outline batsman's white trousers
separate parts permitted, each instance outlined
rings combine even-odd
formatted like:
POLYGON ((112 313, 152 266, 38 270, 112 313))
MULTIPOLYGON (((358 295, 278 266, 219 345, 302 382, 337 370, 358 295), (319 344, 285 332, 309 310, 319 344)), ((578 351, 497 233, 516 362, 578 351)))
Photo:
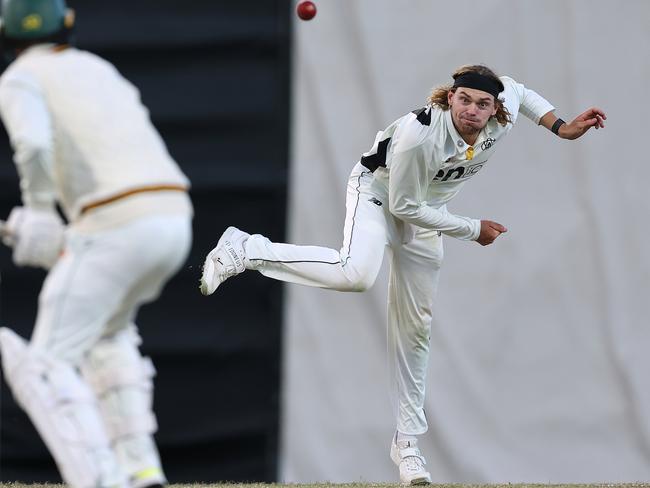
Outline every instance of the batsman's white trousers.
POLYGON ((393 217, 389 210, 387 189, 374 178, 372 172, 358 163, 352 171, 348 182, 343 243, 340 251, 319 246, 301 246, 272 242, 259 234, 251 235, 244 248, 251 267, 266 276, 283 281, 341 291, 365 291, 374 283, 382 263, 384 251, 388 246, 391 256, 388 301, 388 350, 390 369, 394 382, 396 404, 397 428, 402 433, 416 435, 426 432, 427 422, 424 410, 425 385, 429 351, 429 337, 440 268, 443 258, 442 239, 438 232, 411 226, 393 217))
POLYGON ((53 356, 78 366, 85 355, 99 339, 110 336, 132 325, 140 305, 155 299, 168 279, 178 270, 187 257, 191 241, 191 217, 182 215, 154 215, 139 218, 121 226, 86 234, 68 229, 64 253, 47 276, 39 297, 39 308, 31 344, 47 351, 53 356))

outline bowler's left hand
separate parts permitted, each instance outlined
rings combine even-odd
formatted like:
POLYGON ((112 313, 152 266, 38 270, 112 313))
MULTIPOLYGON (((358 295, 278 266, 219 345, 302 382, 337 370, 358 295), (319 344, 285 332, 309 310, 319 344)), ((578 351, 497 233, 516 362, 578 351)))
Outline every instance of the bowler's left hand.
POLYGON ((606 115, 602 109, 596 107, 592 107, 578 116, 572 121, 570 123, 564 124, 559 128, 558 135, 562 138, 572 140, 579 138, 586 133, 589 129, 593 127, 597 129, 605 127, 604 122, 607 118, 606 115))

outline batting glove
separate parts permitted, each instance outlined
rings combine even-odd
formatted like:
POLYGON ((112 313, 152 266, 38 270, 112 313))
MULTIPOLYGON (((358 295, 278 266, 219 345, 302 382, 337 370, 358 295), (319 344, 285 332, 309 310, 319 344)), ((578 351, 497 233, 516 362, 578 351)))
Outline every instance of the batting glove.
POLYGON ((50 269, 55 263, 63 249, 65 225, 57 213, 53 211, 38 210, 28 207, 13 207, 6 224, 4 243, 13 247, 13 261, 18 266, 29 266, 50 269))

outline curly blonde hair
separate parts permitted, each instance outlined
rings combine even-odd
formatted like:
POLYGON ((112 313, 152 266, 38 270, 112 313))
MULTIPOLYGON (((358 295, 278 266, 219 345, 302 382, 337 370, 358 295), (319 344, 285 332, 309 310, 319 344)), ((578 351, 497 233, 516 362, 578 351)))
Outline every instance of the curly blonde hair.
MULTIPOLYGON (((433 89, 427 100, 428 104, 435 105, 445 110, 449 110, 448 95, 449 92, 455 92, 456 88, 451 85, 443 85, 433 89)), ((481 65, 465 65, 457 69, 452 76, 454 80, 460 76, 467 73, 472 72, 491 78, 502 84, 497 75, 488 67, 481 65)), ((512 123, 511 115, 500 99, 495 98, 495 102, 497 111, 494 117, 500 125, 504 126, 508 123, 512 123)))

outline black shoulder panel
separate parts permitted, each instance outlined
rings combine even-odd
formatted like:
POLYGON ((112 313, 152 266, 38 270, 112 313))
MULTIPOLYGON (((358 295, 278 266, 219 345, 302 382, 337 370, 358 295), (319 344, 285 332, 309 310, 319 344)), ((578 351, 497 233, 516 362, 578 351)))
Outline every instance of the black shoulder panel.
POLYGON ((366 156, 362 156, 361 160, 361 164, 373 172, 379 167, 386 167, 387 148, 392 138, 388 138, 378 143, 378 148, 376 153, 366 156))
POLYGON ((416 115, 417 120, 423 125, 428 126, 431 124, 431 112, 430 107, 423 107, 423 108, 412 111, 412 113, 416 115))

